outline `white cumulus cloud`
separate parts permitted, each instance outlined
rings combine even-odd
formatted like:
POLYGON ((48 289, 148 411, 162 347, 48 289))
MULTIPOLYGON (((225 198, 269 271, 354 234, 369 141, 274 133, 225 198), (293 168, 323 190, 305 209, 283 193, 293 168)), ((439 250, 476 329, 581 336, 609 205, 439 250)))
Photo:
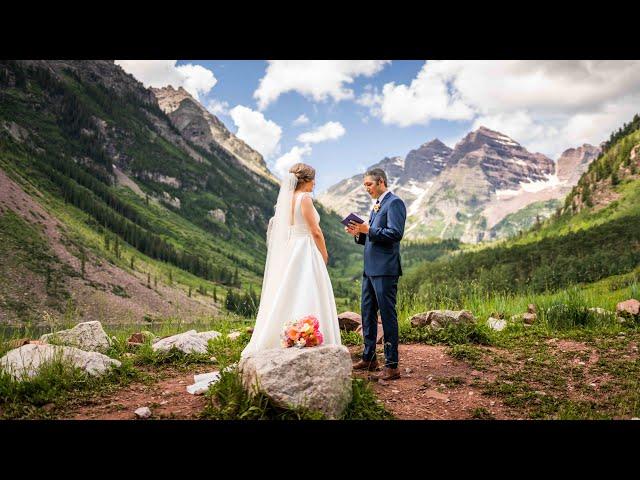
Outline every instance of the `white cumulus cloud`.
POLYGON ((297 138, 297 140, 303 143, 319 143, 324 141, 337 139, 344 135, 346 131, 340 122, 329 122, 311 131, 300 134, 297 138))
POLYGON ((206 95, 215 85, 217 81, 212 71, 200 65, 188 64, 177 66, 177 60, 116 60, 115 63, 120 66, 127 72, 131 74, 147 87, 154 87, 158 88, 170 85, 176 88, 181 86, 195 98, 198 99, 200 94, 206 95))
POLYGON ((312 147, 308 144, 303 146, 294 146, 290 151, 278 158, 275 162, 274 169, 277 175, 282 178, 288 171, 290 167, 296 163, 301 162, 302 157, 310 155, 312 151, 312 147))
POLYGON ((298 126, 308 124, 310 121, 308 117, 304 114, 302 114, 294 120, 292 124, 294 126, 298 126))
POLYGON ((208 103, 206 107, 211 113, 217 116, 220 115, 229 115, 229 106, 228 102, 224 101, 220 101, 216 99, 211 99, 208 103))
POLYGON ((473 121, 473 128, 483 125, 508 135, 530 150, 538 151, 554 157, 566 148, 586 143, 597 144, 607 138, 611 132, 630 120, 640 107, 640 61, 553 60, 535 61, 481 61, 427 61, 409 85, 392 82, 384 85, 381 91, 370 87, 357 99, 357 103, 368 108, 371 115, 380 118, 383 123, 404 127, 412 125, 425 124, 434 119, 473 121))
POLYGON ((294 91, 317 102, 327 100, 331 98, 336 102, 354 97, 354 92, 345 86, 352 83, 356 77, 361 76, 369 77, 379 72, 390 61, 370 60, 274 60, 269 62, 266 72, 254 94, 260 110, 264 110, 269 104, 277 100, 280 95, 287 92, 294 91))
POLYGON ((239 104, 228 112, 238 129, 236 136, 244 141, 253 148, 263 155, 265 159, 271 158, 279 153, 279 144, 282 134, 282 128, 277 124, 271 120, 267 120, 261 112, 255 111, 239 104))

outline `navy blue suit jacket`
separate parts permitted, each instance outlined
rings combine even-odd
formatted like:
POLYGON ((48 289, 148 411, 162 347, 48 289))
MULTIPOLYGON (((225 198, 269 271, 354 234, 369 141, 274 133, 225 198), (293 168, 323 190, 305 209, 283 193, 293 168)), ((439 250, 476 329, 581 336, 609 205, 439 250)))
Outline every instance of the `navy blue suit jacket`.
POLYGON ((400 241, 403 237, 406 217, 406 208, 404 202, 390 191, 383 198, 377 213, 372 210, 370 218, 370 229, 368 234, 361 233, 355 237, 355 242, 364 245, 364 275, 369 276, 398 276, 402 275, 400 256, 400 241))

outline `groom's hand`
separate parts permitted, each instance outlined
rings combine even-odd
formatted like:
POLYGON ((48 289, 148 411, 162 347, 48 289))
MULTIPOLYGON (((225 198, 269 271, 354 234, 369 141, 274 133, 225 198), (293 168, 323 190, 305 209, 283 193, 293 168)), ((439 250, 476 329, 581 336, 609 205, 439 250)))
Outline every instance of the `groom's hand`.
POLYGON ((355 222, 350 222, 349 227, 349 232, 354 235, 361 233, 366 234, 369 232, 369 226, 367 223, 363 223, 359 224, 355 222))
POLYGON ((346 227, 345 225, 344 230, 347 234, 349 234, 353 236, 357 235, 357 233, 352 231, 347 225, 346 227))

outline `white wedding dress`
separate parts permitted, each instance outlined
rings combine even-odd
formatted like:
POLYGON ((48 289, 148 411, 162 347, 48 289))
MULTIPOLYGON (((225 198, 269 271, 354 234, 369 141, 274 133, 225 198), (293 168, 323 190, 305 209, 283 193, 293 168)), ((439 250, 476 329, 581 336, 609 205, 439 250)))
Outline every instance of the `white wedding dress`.
MULTIPOLYGON (((266 349, 281 348, 281 336, 285 324, 292 320, 296 320, 307 315, 315 315, 319 322, 319 329, 323 336, 323 345, 341 345, 341 340, 337 312, 331 281, 322 256, 316 245, 301 211, 301 200, 309 192, 293 193, 296 180, 294 176, 284 180, 276 207, 276 214, 272 220, 274 232, 268 233, 268 251, 259 309, 252 337, 241 356, 257 351, 266 349), (287 201, 289 209, 285 218, 283 207, 287 201), (293 222, 291 225, 291 206, 293 202, 293 222), (273 237, 278 235, 280 229, 280 239, 273 237), (290 182, 288 188, 284 182, 290 182)), ((320 217, 314 207, 315 216, 318 222, 320 217)))

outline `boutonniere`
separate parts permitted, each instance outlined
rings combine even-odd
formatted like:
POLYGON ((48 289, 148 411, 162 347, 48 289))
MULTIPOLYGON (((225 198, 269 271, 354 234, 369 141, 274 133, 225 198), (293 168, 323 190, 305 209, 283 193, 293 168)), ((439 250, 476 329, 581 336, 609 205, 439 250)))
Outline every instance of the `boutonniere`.
POLYGON ((373 208, 373 209, 376 213, 378 212, 380 208, 380 204, 378 203, 376 203, 373 208))

